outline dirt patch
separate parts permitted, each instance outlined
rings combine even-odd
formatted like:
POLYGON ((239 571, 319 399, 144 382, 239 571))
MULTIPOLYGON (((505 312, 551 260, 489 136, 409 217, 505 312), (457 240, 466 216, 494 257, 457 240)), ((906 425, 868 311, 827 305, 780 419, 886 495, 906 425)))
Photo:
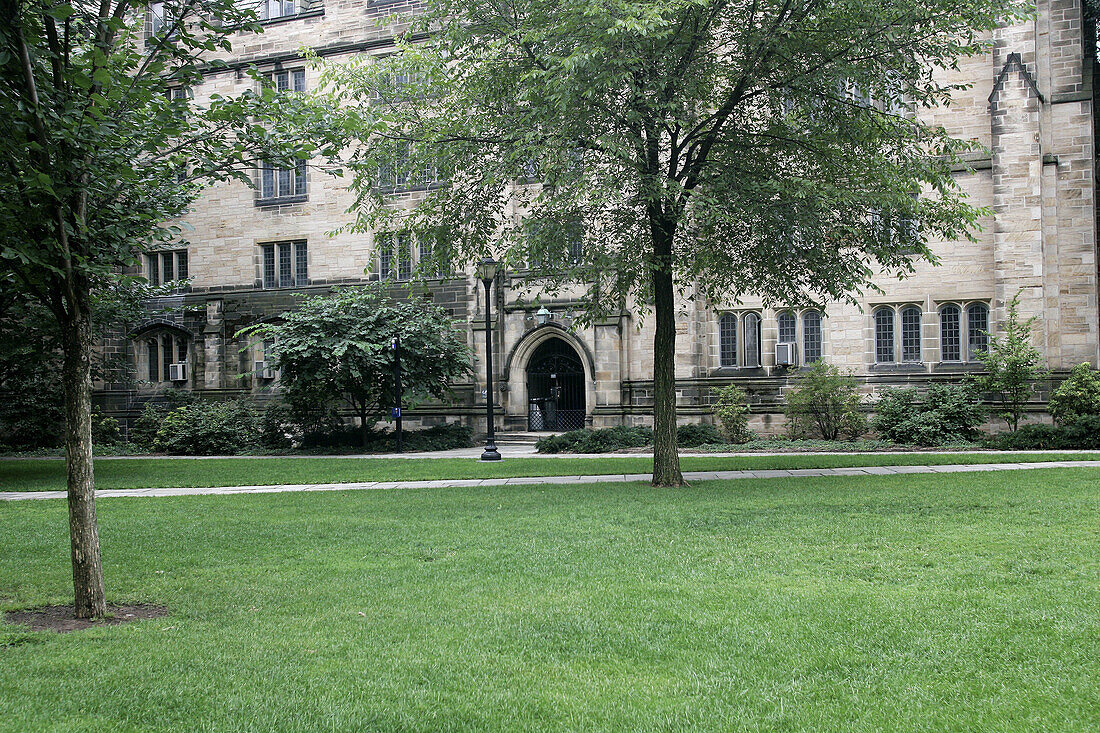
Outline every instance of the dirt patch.
POLYGON ((116 625, 144 619, 160 618, 168 615, 168 609, 162 606, 138 604, 134 605, 125 605, 107 604, 108 617, 100 619, 77 619, 73 605, 58 605, 26 610, 8 612, 4 614, 4 619, 7 623, 22 625, 34 631, 53 631, 59 633, 64 633, 109 625, 116 625))

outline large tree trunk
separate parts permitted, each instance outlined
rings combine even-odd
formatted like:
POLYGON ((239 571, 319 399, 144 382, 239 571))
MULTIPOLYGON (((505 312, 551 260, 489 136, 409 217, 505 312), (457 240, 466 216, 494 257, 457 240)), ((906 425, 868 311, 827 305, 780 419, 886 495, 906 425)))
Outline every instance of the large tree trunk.
POLYGON ((91 328, 87 294, 79 294, 67 320, 63 324, 63 379, 66 422, 67 486, 76 617, 81 618, 94 618, 106 615, 105 590, 101 560, 95 504, 91 430, 91 328))
POLYGON ((655 327, 653 360, 654 382, 654 453, 653 486, 684 486, 678 453, 677 438, 675 367, 675 342, 676 338, 674 293, 671 263, 672 235, 668 228, 659 226, 653 228, 656 265, 652 271, 652 279, 655 315, 655 327))

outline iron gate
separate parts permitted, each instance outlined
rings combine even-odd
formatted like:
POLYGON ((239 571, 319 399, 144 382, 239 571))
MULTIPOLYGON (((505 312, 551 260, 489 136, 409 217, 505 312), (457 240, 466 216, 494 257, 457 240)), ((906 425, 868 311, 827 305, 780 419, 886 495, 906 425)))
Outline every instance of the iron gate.
POLYGON ((574 349, 561 339, 553 338, 547 340, 536 349, 530 360, 527 370, 527 387, 529 407, 528 429, 532 431, 552 430, 563 431, 583 428, 585 424, 585 386, 583 366, 574 349))

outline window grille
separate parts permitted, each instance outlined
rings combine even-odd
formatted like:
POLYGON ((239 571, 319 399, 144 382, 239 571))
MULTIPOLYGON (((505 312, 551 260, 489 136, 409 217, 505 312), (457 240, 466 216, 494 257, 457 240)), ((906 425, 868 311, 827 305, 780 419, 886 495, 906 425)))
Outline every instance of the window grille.
POLYGON ((882 308, 875 313, 875 360, 879 363, 889 363, 895 361, 895 336, 894 311, 889 308, 882 308))
POLYGON ((902 336, 902 361, 909 363, 921 362, 921 310, 914 306, 909 306, 902 309, 901 314, 902 336))
POLYGON ((761 363, 761 319, 758 313, 750 312, 742 316, 744 351, 743 366, 749 368, 759 367, 761 363))
POLYGON ((719 319, 719 335, 720 367, 732 367, 737 365, 737 317, 732 314, 724 314, 719 319))
POLYGON ((954 362, 961 361, 961 332, 960 309, 955 305, 944 305, 940 311, 940 344, 941 350, 940 359, 944 362, 954 362))
POLYGON ((975 304, 968 307, 967 314, 968 360, 975 361, 979 353, 988 349, 989 310, 985 304, 975 304))
POLYGON ((803 316, 803 356, 806 364, 811 364, 820 360, 822 356, 822 315, 816 311, 807 311, 803 316))
POLYGON ((778 331, 778 341, 781 343, 796 343, 796 321, 794 315, 788 312, 779 314, 777 319, 778 331))

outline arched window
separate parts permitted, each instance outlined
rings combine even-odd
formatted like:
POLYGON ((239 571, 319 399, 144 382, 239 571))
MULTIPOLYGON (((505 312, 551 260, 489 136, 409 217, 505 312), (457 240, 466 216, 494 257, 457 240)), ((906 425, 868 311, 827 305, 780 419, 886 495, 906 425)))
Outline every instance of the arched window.
POLYGON ((743 314, 742 321, 743 328, 744 358, 742 365, 747 368, 759 367, 761 363, 761 316, 753 311, 743 314))
POLYGON ((189 378, 185 367, 173 369, 173 365, 186 364, 189 360, 189 342, 186 337, 175 332, 165 331, 158 331, 144 337, 145 359, 145 376, 148 382, 185 381, 189 378))
POLYGON ((803 314, 803 354, 805 364, 811 364, 820 360, 822 356, 822 318, 820 313, 816 311, 808 311, 803 314))
POLYGON ((906 306, 901 311, 901 345, 903 362, 913 363, 922 361, 921 356, 921 309, 915 306, 906 306))
POLYGON ((940 308, 940 360, 944 362, 957 362, 962 360, 961 347, 961 333, 960 310, 958 306, 953 304, 948 304, 940 308))
POLYGON ((778 334, 778 343, 796 343, 796 320, 793 314, 789 312, 784 312, 779 314, 777 318, 778 334))
POLYGON ((723 314, 719 320, 720 367, 732 367, 737 365, 737 317, 733 314, 723 314))
POLYGON ((875 362, 880 363, 891 363, 895 361, 895 314, 892 308, 884 307, 875 312, 874 316, 875 330, 875 362))
POLYGON ((989 311, 986 305, 978 303, 968 306, 967 312, 968 361, 976 361, 978 352, 985 351, 988 347, 989 311))

